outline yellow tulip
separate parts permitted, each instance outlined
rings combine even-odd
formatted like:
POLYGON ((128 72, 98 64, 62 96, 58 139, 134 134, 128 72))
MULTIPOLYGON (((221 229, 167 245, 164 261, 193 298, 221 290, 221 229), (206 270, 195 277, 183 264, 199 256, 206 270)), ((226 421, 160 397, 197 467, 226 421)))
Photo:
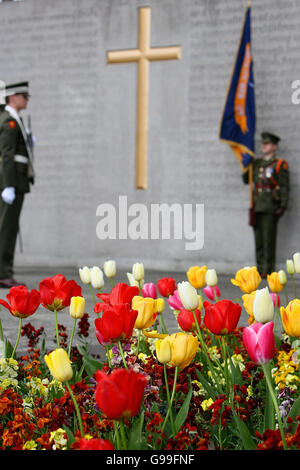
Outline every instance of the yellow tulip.
POLYGON ((77 319, 81 319, 83 316, 85 312, 85 300, 83 297, 79 296, 76 296, 71 298, 70 307, 70 316, 73 318, 77 319))
POLYGON ((239 287, 244 293, 249 294, 257 289, 261 281, 261 277, 257 270, 256 266, 252 266, 254 267, 248 267, 238 270, 236 274, 235 279, 231 279, 232 284, 239 287))
POLYGON ((255 322, 255 320, 253 312, 253 304, 256 292, 257 291, 254 291, 249 294, 245 294, 242 296, 243 304, 244 307, 249 316, 248 321, 249 324, 251 324, 255 322))
POLYGON ((157 315, 159 304, 156 299, 148 297, 145 298, 141 296, 134 296, 132 300, 132 309, 138 311, 138 315, 134 327, 140 330, 149 328, 155 321, 157 315))
POLYGON ((280 283, 279 275, 278 272, 272 272, 271 274, 267 275, 267 281, 271 292, 277 293, 281 292, 284 286, 280 283))
POLYGON ((155 343, 156 353, 157 358, 160 363, 164 364, 168 363, 171 359, 171 348, 169 340, 169 336, 167 336, 167 337, 161 340, 157 340, 155 343))
POLYGON ((164 310, 165 306, 165 302, 163 298, 160 298, 156 299, 156 305, 157 311, 158 313, 162 313, 164 310))
POLYGON ((200 289, 206 285, 205 275, 206 275, 207 270, 207 266, 201 266, 203 267, 195 266, 191 266, 187 272, 187 277, 190 283, 194 288, 199 289, 200 289))
POLYGON ((171 359, 168 364, 175 367, 177 366, 181 369, 183 369, 189 365, 194 358, 198 349, 199 343, 196 337, 192 335, 181 332, 170 335, 168 338, 171 348, 171 359))
POLYGON ((290 336, 300 338, 300 299, 295 299, 291 301, 286 307, 280 307, 280 311, 282 322, 285 332, 290 336))
POLYGON ((58 348, 50 353, 44 357, 46 363, 53 377, 57 380, 61 382, 65 382, 70 380, 73 375, 73 371, 71 366, 71 362, 66 351, 62 348, 58 348))

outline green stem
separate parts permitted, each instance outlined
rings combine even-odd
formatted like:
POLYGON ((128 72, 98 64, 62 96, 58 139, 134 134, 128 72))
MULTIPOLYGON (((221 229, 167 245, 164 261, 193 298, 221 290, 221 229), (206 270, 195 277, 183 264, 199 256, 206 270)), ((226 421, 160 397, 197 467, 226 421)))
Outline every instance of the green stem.
POLYGON ((124 450, 127 450, 127 441, 125 433, 124 424, 122 420, 119 421, 119 422, 121 434, 122 445, 124 450))
POLYGON ((94 304, 98 303, 97 302, 97 298, 96 300, 95 294, 93 288, 91 284, 89 284, 90 291, 93 299, 94 304))
POLYGON ((297 298, 296 288, 294 275, 291 275, 292 279, 294 294, 294 298, 297 298))
POLYGON ((117 420, 114 420, 114 423, 115 437, 117 450, 121 450, 120 439, 118 427, 119 424, 117 420))
POLYGON ((168 332, 164 321, 163 314, 162 312, 160 315, 160 319, 162 326, 162 331, 164 334, 168 334, 168 332))
POLYGON ((139 351, 140 339, 141 335, 141 331, 139 329, 138 332, 137 347, 136 355, 138 358, 139 351))
POLYGON ((281 418, 277 400, 274 392, 271 380, 268 373, 268 369, 266 364, 261 364, 265 377, 266 381, 274 406, 277 416, 278 423, 280 431, 283 444, 284 450, 288 450, 286 441, 284 433, 283 426, 281 418))
POLYGON ((207 364, 211 372, 213 378, 218 389, 219 393, 222 393, 222 390, 219 384, 219 380, 214 371, 214 369, 209 357, 207 347, 203 339, 198 321, 194 310, 193 309, 193 314, 196 325, 197 331, 197 335, 200 341, 201 346, 203 351, 204 352, 207 364))
POLYGON ((17 338, 13 351, 11 357, 13 358, 15 355, 20 338, 22 325, 22 318, 19 318, 19 326, 17 338))
POLYGON ((110 354, 110 350, 108 346, 104 349, 106 349, 106 355, 110 369, 112 367, 111 364, 110 354))
POLYGON ((3 341, 4 341, 4 337, 2 325, 1 318, 0 321, 0 340, 3 341))
POLYGON ((59 334, 58 329, 57 311, 58 310, 54 309, 55 319, 56 336, 57 342, 57 347, 60 348, 59 334))
POLYGON ((69 359, 71 356, 71 352, 72 344, 73 340, 76 327, 77 318, 74 319, 74 320, 71 336, 69 345, 69 349, 68 353, 69 359))
POLYGON ((171 410, 172 405, 174 398, 176 389, 176 385, 178 376, 179 368, 180 367, 176 366, 175 370, 173 388, 172 393, 169 404, 167 414, 165 418, 165 420, 162 426, 161 431, 163 431, 168 420, 171 410))
POLYGON ((226 393, 228 397, 229 395, 229 376, 228 369, 227 354, 225 341, 224 336, 221 336, 222 354, 224 362, 225 375, 226 385, 226 393))
MULTIPOLYGON (((166 387, 167 400, 168 404, 168 408, 170 408, 171 407, 169 386, 168 385, 167 373, 166 364, 164 364, 164 375, 166 387)), ((170 413, 170 418, 173 435, 174 437, 176 433, 175 428, 173 417, 173 414, 171 410, 170 413)))
POLYGON ((118 345, 119 345, 119 349, 122 359, 125 369, 128 370, 128 368, 125 358, 121 343, 119 340, 118 345))
POLYGON ((288 300, 288 294, 286 285, 285 284, 284 288, 286 303, 287 306, 288 304, 289 301, 288 300))
POLYGON ((70 386, 68 382, 66 382, 66 385, 68 389, 70 395, 74 404, 74 405, 76 412, 79 425, 79 426, 81 437, 84 437, 84 433, 83 428, 81 416, 77 401, 76 400, 70 386))

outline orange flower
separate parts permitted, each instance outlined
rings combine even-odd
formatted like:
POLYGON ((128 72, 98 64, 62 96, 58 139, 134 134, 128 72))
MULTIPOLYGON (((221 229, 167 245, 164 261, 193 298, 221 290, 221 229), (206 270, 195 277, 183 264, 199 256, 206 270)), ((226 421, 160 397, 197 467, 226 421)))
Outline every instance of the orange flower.
POLYGON ((244 307, 249 316, 248 321, 249 324, 251 324, 255 322, 255 320, 253 312, 253 304, 256 291, 254 291, 249 294, 245 294, 242 296, 243 304, 244 307))
POLYGON ((267 281, 271 292, 277 293, 281 292, 284 286, 280 283, 279 276, 278 272, 273 272, 269 275, 267 275, 267 281))

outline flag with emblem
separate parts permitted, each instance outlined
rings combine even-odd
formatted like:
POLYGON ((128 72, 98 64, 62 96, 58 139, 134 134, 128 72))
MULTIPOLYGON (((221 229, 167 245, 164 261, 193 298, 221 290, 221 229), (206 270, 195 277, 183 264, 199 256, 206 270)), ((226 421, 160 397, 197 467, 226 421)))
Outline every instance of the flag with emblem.
POLYGON ((253 160, 255 149, 255 125, 256 121, 255 106, 255 97, 252 54, 251 49, 251 7, 248 5, 245 15, 239 44, 227 93, 227 95, 220 126, 220 140, 230 145, 243 170, 246 171, 253 160))

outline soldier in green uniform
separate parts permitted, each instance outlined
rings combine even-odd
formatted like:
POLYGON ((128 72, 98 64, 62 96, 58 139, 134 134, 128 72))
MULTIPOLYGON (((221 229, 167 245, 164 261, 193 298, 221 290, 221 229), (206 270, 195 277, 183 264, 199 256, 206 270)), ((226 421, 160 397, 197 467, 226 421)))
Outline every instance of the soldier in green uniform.
MULTIPOLYGON (((277 224, 279 219, 287 208, 289 195, 289 171, 287 162, 277 156, 277 150, 280 139, 278 136, 267 132, 262 132, 262 158, 253 159, 253 200, 255 219, 253 224, 255 240, 257 269, 264 279, 275 270, 276 243, 277 231, 277 224)), ((243 174, 243 179, 245 183, 249 183, 249 173, 248 171, 243 174)))
POLYGON ((29 143, 27 133, 19 112, 27 107, 29 96, 28 82, 22 82, 6 86, 6 105, 0 116, 0 231, 0 287, 7 288, 22 284, 13 278, 13 266, 16 241, 19 228, 19 220, 24 199, 24 194, 30 191, 30 183, 33 183, 34 177, 32 163, 32 149, 29 143))

